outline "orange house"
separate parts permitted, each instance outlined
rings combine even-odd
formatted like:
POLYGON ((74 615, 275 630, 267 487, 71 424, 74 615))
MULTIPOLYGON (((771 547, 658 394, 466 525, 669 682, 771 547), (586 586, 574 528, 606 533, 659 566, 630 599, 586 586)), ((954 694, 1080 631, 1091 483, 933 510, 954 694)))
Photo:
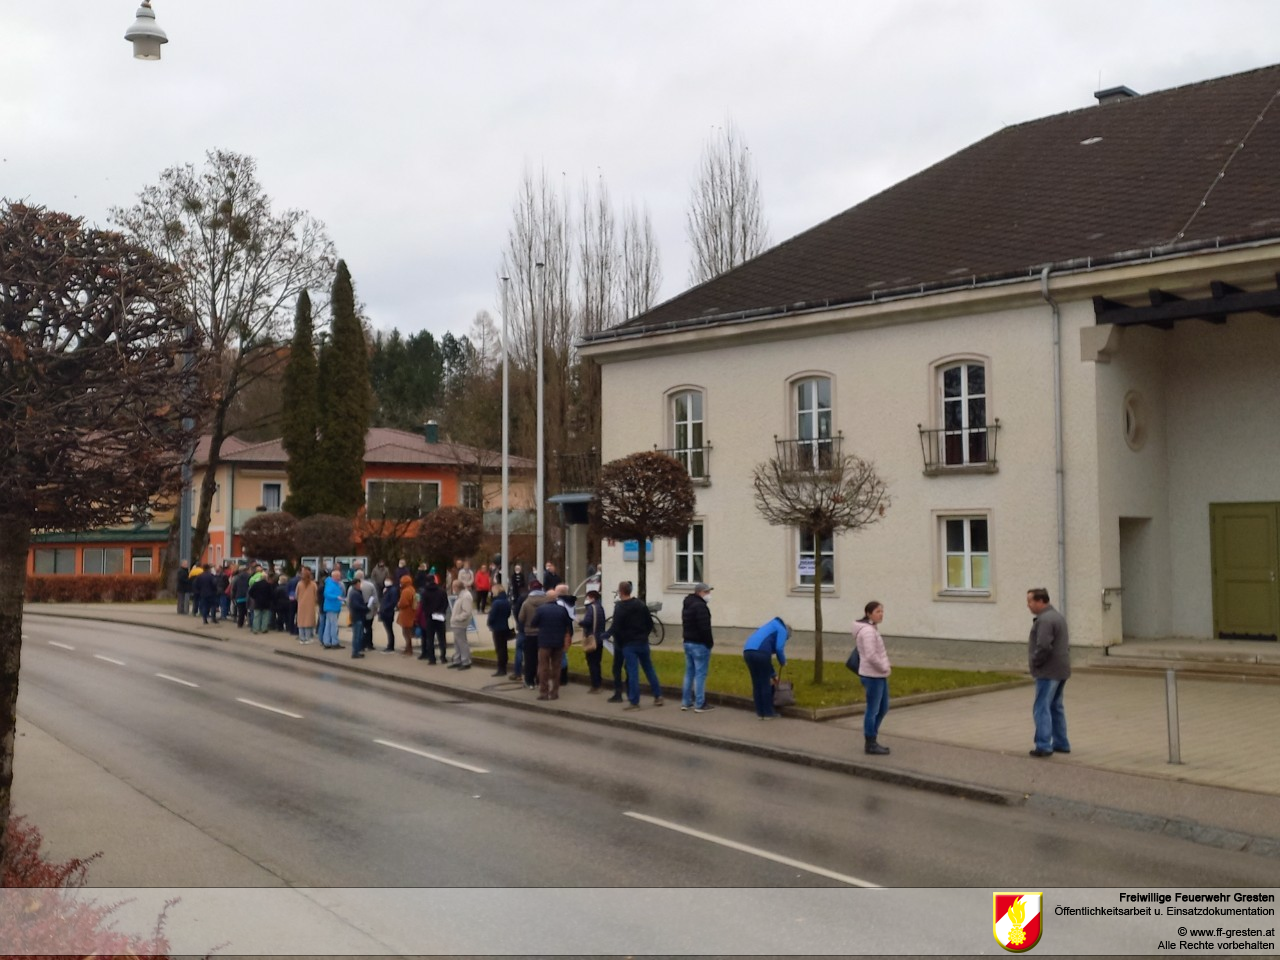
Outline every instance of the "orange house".
MULTIPOLYGON (((486 526, 496 529, 501 503, 501 456, 496 452, 438 439, 431 424, 426 435, 387 428, 371 428, 366 435, 363 479, 366 509, 370 518, 425 514, 439 506, 460 505, 484 511, 486 526)), ((223 559, 242 556, 240 530, 257 513, 280 510, 289 493, 284 446, 279 439, 253 443, 231 437, 224 441, 216 473, 207 547, 201 562, 219 564, 223 559)), ((34 536, 28 559, 28 575, 124 573, 156 576, 177 511, 148 525, 81 532, 46 533, 34 536)), ((509 502, 514 530, 532 523, 534 461, 514 456, 510 458, 509 502)), ((193 463, 192 497, 196 502, 208 465, 209 436, 199 440, 193 463)))

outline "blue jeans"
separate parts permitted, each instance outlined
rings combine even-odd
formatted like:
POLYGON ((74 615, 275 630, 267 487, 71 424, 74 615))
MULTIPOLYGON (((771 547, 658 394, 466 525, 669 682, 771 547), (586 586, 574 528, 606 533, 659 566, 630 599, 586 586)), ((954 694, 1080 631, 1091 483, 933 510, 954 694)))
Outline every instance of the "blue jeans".
POLYGON ((352 657, 356 657, 361 655, 365 636, 366 620, 362 617, 355 617, 351 619, 352 639, 352 657))
POLYGON ((682 688, 682 706, 686 707, 693 706, 701 710, 705 705, 705 691, 711 653, 710 648, 702 644, 685 642, 684 649, 686 660, 686 668, 682 688))
POLYGON ((205 623, 212 622, 217 623, 217 618, 216 597, 199 597, 197 605, 199 614, 205 623))
POLYGON ((1066 680, 1035 679, 1035 696, 1033 706, 1033 717, 1035 725, 1035 749, 1043 751, 1070 750, 1063 699, 1066 680))
POLYGON ((627 688, 628 698, 631 704, 638 705, 640 698, 639 672, 642 668, 651 687, 652 695, 656 698, 661 697, 662 693, 658 676, 652 663, 648 641, 630 643, 622 648, 627 670, 627 688))
POLYGON ((866 708, 864 714, 864 737, 871 739, 876 739, 882 721, 889 708, 889 698, 887 678, 859 676, 865 691, 866 708))
POLYGON ((758 716, 775 716, 772 681, 774 674, 772 664, 773 654, 758 650, 745 650, 743 656, 751 676, 754 705, 758 716))
POLYGON ((219 595, 219 602, 221 618, 225 620, 230 617, 231 598, 224 593, 219 595))
POLYGON ((321 613, 319 628, 320 641, 324 647, 338 647, 338 612, 326 612, 321 613))

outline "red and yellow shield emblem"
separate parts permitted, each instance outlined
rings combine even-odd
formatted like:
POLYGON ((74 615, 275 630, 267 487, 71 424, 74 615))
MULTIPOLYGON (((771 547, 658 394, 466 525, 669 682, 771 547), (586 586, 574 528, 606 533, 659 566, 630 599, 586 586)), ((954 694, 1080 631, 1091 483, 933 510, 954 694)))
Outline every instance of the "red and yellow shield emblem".
POLYGON ((1011 952, 1025 952, 1034 947, 1041 937, 1042 892, 1028 893, 998 892, 993 894, 993 929, 994 937, 1001 947, 1011 952))

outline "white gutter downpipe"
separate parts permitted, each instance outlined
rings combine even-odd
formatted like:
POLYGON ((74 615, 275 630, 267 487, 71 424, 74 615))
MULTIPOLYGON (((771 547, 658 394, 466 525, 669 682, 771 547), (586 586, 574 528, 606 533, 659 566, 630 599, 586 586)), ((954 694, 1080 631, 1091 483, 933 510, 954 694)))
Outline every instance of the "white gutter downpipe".
POLYGON ((1059 305, 1050 294, 1049 281, 1051 266, 1044 266, 1040 276, 1042 297, 1050 305, 1052 313, 1054 423, 1057 526, 1057 556, 1058 564, 1057 607, 1065 616, 1067 599, 1066 550, 1065 532, 1066 528, 1063 412, 1061 370, 1061 318, 1059 305))

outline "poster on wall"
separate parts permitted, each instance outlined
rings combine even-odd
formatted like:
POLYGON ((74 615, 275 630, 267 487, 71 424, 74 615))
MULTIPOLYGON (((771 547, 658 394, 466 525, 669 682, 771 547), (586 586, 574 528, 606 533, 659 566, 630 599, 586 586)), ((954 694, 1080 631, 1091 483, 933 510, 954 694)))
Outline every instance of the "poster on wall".
MULTIPOLYGON (((639 558, 639 540, 626 540, 623 544, 623 562, 638 562, 639 558)), ((645 557, 646 563, 652 562, 654 558, 653 540, 649 538, 646 542, 645 557)))

